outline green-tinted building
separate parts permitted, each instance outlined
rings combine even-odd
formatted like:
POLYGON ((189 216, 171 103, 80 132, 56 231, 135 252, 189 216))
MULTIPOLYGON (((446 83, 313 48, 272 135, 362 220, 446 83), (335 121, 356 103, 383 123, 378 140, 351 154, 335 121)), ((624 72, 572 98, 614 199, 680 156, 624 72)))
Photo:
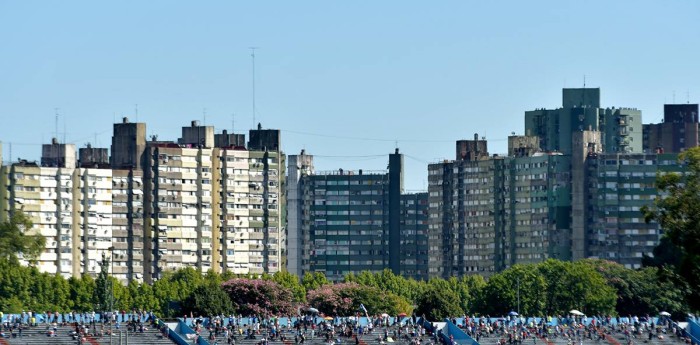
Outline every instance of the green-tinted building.
POLYGON ((572 151, 572 133, 586 130, 602 132, 603 152, 636 153, 643 152, 641 111, 633 108, 600 108, 600 88, 578 88, 574 89, 563 89, 563 98, 562 107, 557 109, 538 109, 525 112, 525 134, 540 137, 540 148, 545 151, 557 151, 569 155, 572 151))
POLYGON ((590 207, 593 211, 588 220, 586 244, 587 257, 594 257, 618 262, 630 268, 640 268, 643 255, 651 255, 654 248, 659 242, 662 231, 656 222, 646 223, 640 210, 641 206, 653 206, 654 201, 659 195, 655 183, 658 173, 680 172, 684 169, 678 162, 678 154, 600 154, 588 160, 588 173, 590 177, 588 187, 590 207))

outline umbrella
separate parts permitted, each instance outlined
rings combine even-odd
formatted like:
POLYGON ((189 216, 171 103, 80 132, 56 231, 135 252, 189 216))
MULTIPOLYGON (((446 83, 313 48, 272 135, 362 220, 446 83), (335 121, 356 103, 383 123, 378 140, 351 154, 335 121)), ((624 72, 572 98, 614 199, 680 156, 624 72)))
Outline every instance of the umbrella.
POLYGON ((574 309, 569 312, 569 313, 573 315, 579 316, 583 316, 584 314, 581 312, 577 310, 574 309))
POLYGON ((329 316, 327 316, 323 318, 325 319, 323 320, 333 320, 334 318, 329 316))
POLYGON ((311 307, 307 309, 308 312, 313 313, 319 313, 319 310, 315 308, 311 307))
POLYGON ((663 311, 659 313, 659 315, 664 316, 671 316, 671 314, 665 311, 663 311))
POLYGON ((518 316, 518 313, 514 311, 512 311, 508 314, 511 316, 518 316))
POLYGON ((399 312, 398 317, 405 317, 408 315, 405 313, 400 313, 399 312))
POLYGON ((382 315, 381 313, 381 316, 387 318, 385 317, 389 317, 389 315, 387 313, 383 313, 382 315))

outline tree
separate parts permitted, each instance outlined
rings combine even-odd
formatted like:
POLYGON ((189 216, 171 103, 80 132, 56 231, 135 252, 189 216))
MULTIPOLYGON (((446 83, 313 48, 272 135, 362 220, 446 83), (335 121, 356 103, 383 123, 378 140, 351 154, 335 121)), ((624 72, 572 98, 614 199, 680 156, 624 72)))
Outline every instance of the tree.
POLYGON ((676 257, 671 259, 675 264, 669 262, 667 266, 673 266, 677 274, 685 280, 689 286, 694 287, 688 294, 686 299, 692 310, 700 310, 700 282, 700 147, 694 147, 679 155, 679 160, 687 170, 686 174, 674 173, 668 173, 660 174, 657 178, 656 185, 662 197, 656 200, 654 207, 646 207, 642 209, 647 222, 655 221, 659 223, 669 241, 677 247, 676 257))
POLYGON ((31 219, 22 212, 17 209, 7 221, 0 223, 0 258, 8 259, 16 262, 18 253, 22 253, 24 258, 31 262, 35 260, 44 249, 46 239, 40 234, 35 233, 31 219))
POLYGON ((616 298, 615 290, 609 286, 603 276, 584 261, 566 262, 549 259, 537 265, 538 271, 542 274, 547 285, 545 294, 546 300, 544 311, 547 315, 566 314, 571 309, 577 309, 590 315, 603 315, 610 314, 615 310, 616 298))
POLYGON ((157 281, 153 285, 154 296, 158 302, 161 315, 168 316, 174 316, 178 315, 182 312, 181 303, 199 286, 203 284, 204 278, 200 272, 191 267, 187 267, 173 272, 167 272, 157 281))
MULTIPOLYGON (((417 306, 416 313, 417 315, 424 316, 429 320, 436 321, 442 321, 444 318, 462 315, 463 311, 460 306, 459 297, 456 293, 448 288, 441 287, 437 284, 429 284, 427 289, 416 301, 417 306)), ((436 280, 431 280, 431 282, 436 282, 436 280)))
POLYGON ((105 311, 112 311, 115 305, 113 287, 112 283, 109 278, 108 268, 109 269, 110 260, 103 252, 102 260, 100 264, 100 272, 96 280, 95 293, 96 302, 98 310, 105 311))
POLYGON ((300 303, 305 301, 306 297, 306 290, 299 280, 297 276, 286 271, 278 271, 269 278, 282 286, 288 289, 292 292, 294 302, 300 303))
POLYGON ((184 313, 191 313, 195 315, 207 316, 224 315, 229 315, 234 312, 234 306, 229 296, 220 285, 208 283, 195 288, 189 297, 185 301, 183 308, 184 313))
POLYGON ((302 284, 306 291, 314 290, 322 286, 330 283, 322 272, 306 272, 302 279, 302 284))
POLYGON ((293 298, 291 292, 277 283, 271 280, 236 278, 226 282, 221 286, 231 299, 238 313, 245 315, 258 315, 262 316, 281 315, 292 315, 295 311, 292 302, 293 298))
POLYGON ((96 301, 95 294, 96 287, 95 280, 89 275, 85 274, 80 278, 71 277, 68 281, 69 285, 71 305, 67 306, 67 310, 73 310, 81 312, 91 311, 94 310, 96 301))
POLYGON ((358 312, 365 314, 359 306, 364 305, 370 315, 385 313, 395 315, 401 312, 410 313, 412 308, 407 300, 395 294, 385 291, 373 286, 362 285, 352 282, 350 283, 327 284, 308 292, 307 297, 308 304, 323 313, 329 315, 337 315, 346 316, 353 315, 358 312))
POLYGON ((516 265, 504 271, 491 277, 484 288, 480 308, 485 314, 496 315, 506 315, 511 311, 517 311, 524 315, 536 315, 540 314, 545 310, 546 292, 548 287, 547 282, 542 274, 538 269, 538 265, 516 265))

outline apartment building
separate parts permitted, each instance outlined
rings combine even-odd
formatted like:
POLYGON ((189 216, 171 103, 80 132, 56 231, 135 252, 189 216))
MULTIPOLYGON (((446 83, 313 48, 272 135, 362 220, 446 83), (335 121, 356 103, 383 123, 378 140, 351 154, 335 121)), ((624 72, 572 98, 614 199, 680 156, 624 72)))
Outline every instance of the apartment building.
POLYGON ((19 209, 31 218, 34 224, 33 230, 46 237, 46 248, 38 258, 36 265, 43 272, 58 273, 66 277, 88 274, 95 276, 100 272, 99 262, 102 254, 111 255, 112 239, 112 171, 108 169, 93 169, 54 167, 41 167, 34 163, 22 161, 2 167, 0 177, 0 196, 2 219, 6 219, 19 209))
POLYGON ((570 192, 570 158, 559 153, 543 153, 536 147, 537 139, 530 137, 509 137, 509 150, 514 156, 489 156, 486 145, 476 135, 472 143, 457 141, 457 159, 428 165, 429 179, 428 241, 429 245, 429 276, 446 277, 470 274, 490 275, 518 263, 535 263, 551 258, 566 259, 570 257, 568 231, 570 224, 571 204, 568 196, 570 192), (481 153, 469 152, 469 148, 478 149, 481 153))
POLYGON ((290 241, 289 248, 295 249, 289 252, 290 267, 296 267, 296 273, 301 276, 306 272, 323 272, 331 281, 341 281, 346 274, 364 271, 378 272, 389 269, 396 274, 403 274, 419 279, 427 279, 427 223, 427 193, 403 194, 403 156, 396 150, 389 158, 389 171, 346 170, 342 169, 331 171, 313 171, 313 156, 305 154, 289 156, 290 185, 288 191, 290 207, 288 211, 290 241))
POLYGON ((598 154, 588 160, 587 168, 590 178, 587 193, 590 202, 591 216, 587 219, 586 256, 615 261, 629 268, 640 268, 644 254, 653 256, 652 251, 659 241, 663 231, 657 222, 646 223, 643 215, 640 210, 643 206, 651 206, 659 195, 655 182, 658 174, 673 172, 680 173, 684 171, 683 165, 678 164, 678 154, 598 154))
POLYGON ((680 153, 692 147, 698 146, 700 142, 700 134, 698 114, 698 104, 665 104, 663 120, 660 124, 643 124, 643 147, 645 153, 680 153))

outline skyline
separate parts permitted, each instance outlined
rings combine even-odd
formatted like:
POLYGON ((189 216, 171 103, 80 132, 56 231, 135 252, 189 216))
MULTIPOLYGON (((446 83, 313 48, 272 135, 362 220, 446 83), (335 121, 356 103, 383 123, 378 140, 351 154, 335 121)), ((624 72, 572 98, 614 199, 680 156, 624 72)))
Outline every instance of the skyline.
POLYGON ((55 132, 54 109, 59 108, 58 138, 82 147, 89 141, 96 147, 110 147, 112 124, 125 117, 147 123, 148 135, 157 134, 160 140, 177 140, 181 128, 196 119, 208 125, 230 130, 234 114, 237 134, 253 127, 252 66, 249 47, 260 47, 256 51, 256 120, 266 128, 282 129, 282 147, 286 154, 297 154, 303 149, 313 156, 318 170, 352 169, 383 170, 396 145, 405 156, 406 190, 424 190, 427 185, 427 163, 454 158, 454 141, 479 135, 487 138, 490 153, 505 153, 508 134, 524 134, 524 111, 540 108, 559 108, 562 87, 583 87, 601 87, 602 107, 633 107, 641 110, 644 123, 660 123, 664 103, 697 103, 699 98, 696 37, 700 36, 696 18, 700 4, 688 1, 656 2, 538 2, 536 6, 514 2, 507 5, 449 2, 424 6, 416 2, 390 2, 375 4, 309 2, 271 5, 217 2, 192 7, 183 2, 128 2, 124 5, 74 2, 60 4, 0 1, 0 33, 5 43, 0 48, 0 113, 5 121, 0 130, 4 161, 9 159, 9 146, 12 142, 12 158, 38 160, 42 143, 48 143, 55 132))

